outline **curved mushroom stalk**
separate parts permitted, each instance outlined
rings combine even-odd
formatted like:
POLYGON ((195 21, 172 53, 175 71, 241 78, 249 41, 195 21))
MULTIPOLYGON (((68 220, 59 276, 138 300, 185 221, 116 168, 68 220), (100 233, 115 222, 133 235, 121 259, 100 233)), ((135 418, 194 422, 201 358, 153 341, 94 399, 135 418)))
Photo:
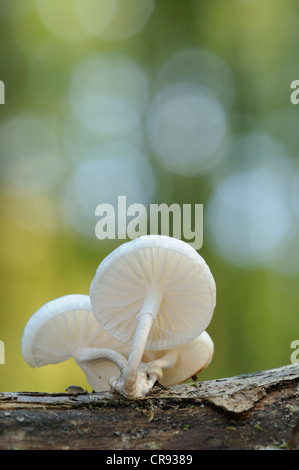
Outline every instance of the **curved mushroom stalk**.
POLYGON ((101 362, 111 362, 116 365, 119 369, 121 373, 126 369, 127 363, 127 359, 120 353, 111 349, 91 348, 87 348, 81 350, 74 355, 75 360, 79 362, 84 364, 89 365, 101 362))
MULTIPOLYGON (((78 364, 83 370, 88 377, 88 381, 90 384, 94 384, 96 388, 99 388, 99 384, 102 382, 100 377, 94 372, 93 367, 100 363, 105 363, 109 362, 117 366, 120 372, 120 376, 123 376, 127 366, 127 359, 123 355, 116 351, 109 349, 91 348, 87 348, 82 350, 77 353, 75 359, 78 364)), ((118 380, 118 377, 111 376, 107 381, 109 386, 113 388, 113 383, 118 380)), ((101 383, 101 389, 103 386, 101 383)))

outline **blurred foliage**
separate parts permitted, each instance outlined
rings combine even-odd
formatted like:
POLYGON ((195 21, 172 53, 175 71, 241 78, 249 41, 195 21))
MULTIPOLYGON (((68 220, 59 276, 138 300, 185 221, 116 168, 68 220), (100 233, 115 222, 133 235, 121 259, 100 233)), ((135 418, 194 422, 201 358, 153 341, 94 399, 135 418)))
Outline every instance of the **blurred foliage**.
POLYGON ((213 0, 100 0, 63 0, 0 0, 0 78, 5 84, 5 105, 0 106, 1 205, 1 295, 0 338, 5 344, 5 364, 0 366, 0 391, 26 390, 62 391, 72 383, 87 387, 82 373, 72 361, 33 370, 23 360, 20 347, 24 326, 31 315, 47 301, 71 293, 87 293, 98 263, 121 241, 108 243, 95 238, 95 207, 102 202, 115 202, 115 196, 125 193, 131 202, 204 204, 204 244, 200 252, 210 267, 217 284, 217 307, 208 330, 215 343, 214 360, 199 379, 212 379, 280 366, 290 362, 290 343, 298 338, 299 222, 298 109, 290 103, 290 83, 299 77, 299 31, 297 25, 299 5, 295 0, 213 0))

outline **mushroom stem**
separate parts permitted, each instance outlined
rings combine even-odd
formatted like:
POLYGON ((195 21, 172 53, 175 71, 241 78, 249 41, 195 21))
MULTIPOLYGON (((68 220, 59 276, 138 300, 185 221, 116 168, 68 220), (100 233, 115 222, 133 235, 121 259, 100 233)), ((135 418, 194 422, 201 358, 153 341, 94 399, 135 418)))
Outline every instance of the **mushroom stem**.
POLYGON ((143 313, 139 318, 138 325, 135 334, 132 346, 128 360, 128 363, 125 374, 126 374, 125 383, 126 386, 131 387, 136 381, 138 373, 138 369, 141 362, 147 340, 149 332, 152 326, 153 322, 153 316, 149 313, 143 313))
POLYGON ((128 364, 125 371, 124 387, 129 390, 133 389, 137 379, 138 371, 146 345, 151 328, 158 313, 162 299, 162 294, 159 289, 152 288, 148 293, 146 297, 139 313, 137 316, 138 322, 129 356, 128 360, 128 364))
POLYGON ((123 355, 118 352, 111 349, 91 348, 87 348, 82 350, 81 350, 79 354, 76 354, 76 360, 83 363, 88 364, 96 363, 101 362, 112 362, 120 369, 121 373, 124 371, 127 365, 127 360, 123 355))

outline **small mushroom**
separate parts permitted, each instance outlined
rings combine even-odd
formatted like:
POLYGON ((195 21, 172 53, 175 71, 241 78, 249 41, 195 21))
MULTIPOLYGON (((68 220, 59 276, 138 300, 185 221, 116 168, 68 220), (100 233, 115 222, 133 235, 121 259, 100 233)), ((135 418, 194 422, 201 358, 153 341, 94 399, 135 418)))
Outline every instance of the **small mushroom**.
POLYGON ((169 386, 184 382, 188 379, 196 375, 210 364, 214 350, 214 344, 209 334, 205 331, 189 343, 178 348, 167 351, 145 351, 143 358, 144 365, 142 367, 146 370, 148 374, 153 374, 160 375, 159 381, 162 386, 169 386))
POLYGON ((153 377, 148 377, 139 367, 145 350, 168 350, 187 344, 201 334, 211 321, 216 302, 216 289, 214 279, 205 261, 189 244, 171 237, 159 235, 147 235, 121 245, 106 257, 99 266, 90 287, 90 298, 94 314, 104 329, 118 340, 131 346, 127 367, 122 372, 118 379, 110 382, 118 392, 129 398, 145 395, 152 385, 153 377))
POLYGON ((72 357, 86 375, 87 381, 95 391, 107 390, 110 376, 118 375, 120 371, 126 367, 129 347, 114 339, 105 332, 93 315, 92 309, 88 295, 73 294, 55 299, 45 304, 31 316, 25 327, 22 339, 21 348, 24 359, 31 367, 39 367, 49 364, 56 364, 67 360, 72 357), (93 363, 96 356, 96 364, 93 363))

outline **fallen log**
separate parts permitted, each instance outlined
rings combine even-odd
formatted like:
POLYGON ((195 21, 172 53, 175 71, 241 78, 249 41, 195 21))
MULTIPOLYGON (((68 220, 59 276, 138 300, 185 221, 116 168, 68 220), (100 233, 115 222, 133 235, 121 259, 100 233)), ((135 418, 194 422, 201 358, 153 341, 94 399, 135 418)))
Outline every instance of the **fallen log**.
POLYGON ((299 363, 275 369, 227 378, 201 382, 196 382, 164 388, 157 384, 149 395, 140 399, 129 400, 110 391, 98 393, 76 390, 66 393, 16 392, 0 392, 0 450, 24 449, 29 450, 164 450, 218 450, 299 449, 299 363))

